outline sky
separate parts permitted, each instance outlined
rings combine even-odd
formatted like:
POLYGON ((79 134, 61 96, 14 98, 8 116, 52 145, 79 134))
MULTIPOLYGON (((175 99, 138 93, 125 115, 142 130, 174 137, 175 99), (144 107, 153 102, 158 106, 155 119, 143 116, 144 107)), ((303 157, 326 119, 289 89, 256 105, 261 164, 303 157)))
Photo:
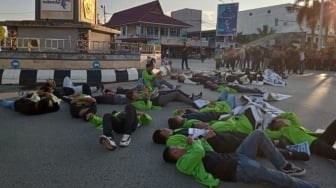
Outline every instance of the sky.
MULTIPOLYGON (((165 15, 170 16, 171 11, 174 11, 186 8, 202 10, 202 30, 215 29, 216 25, 217 7, 218 4, 229 3, 239 3, 239 9, 240 11, 281 4, 290 3, 294 3, 295 0, 229 0, 159 0, 165 15)), ((34 20, 35 16, 35 0, 1 0, 0 13, 0 21, 9 20, 34 20)), ((98 7, 105 4, 105 10, 107 14, 105 19, 109 20, 113 13, 117 12, 153 1, 154 0, 98 0, 98 7)), ((98 12, 102 19, 103 12, 103 8, 98 8, 98 12)))

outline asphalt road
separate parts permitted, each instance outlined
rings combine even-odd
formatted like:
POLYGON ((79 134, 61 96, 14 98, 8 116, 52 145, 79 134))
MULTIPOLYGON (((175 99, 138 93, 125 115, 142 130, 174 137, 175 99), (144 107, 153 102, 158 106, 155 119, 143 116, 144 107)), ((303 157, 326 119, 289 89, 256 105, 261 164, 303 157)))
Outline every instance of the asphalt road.
MULTIPOLYGON (((70 116, 69 109, 66 104, 62 104, 61 110, 55 113, 36 116, 25 116, 0 107, 0 187, 9 188, 30 187, 34 188, 85 187, 90 188, 95 187, 100 188, 107 187, 151 188, 162 187, 166 188, 203 187, 190 177, 179 173, 173 165, 163 162, 162 153, 164 146, 154 144, 151 139, 153 131, 159 128, 167 127, 167 119, 172 115, 172 111, 179 107, 185 107, 183 103, 173 102, 161 110, 148 111, 154 119, 151 125, 138 128, 132 136, 132 141, 129 147, 123 148, 118 148, 114 151, 108 151, 101 147, 98 141, 101 133, 92 125, 79 119, 75 119, 70 116)), ((263 89, 274 92, 292 95, 289 99, 272 103, 275 106, 285 111, 295 112, 306 127, 313 130, 318 128, 325 129, 328 124, 335 119, 336 93, 336 77, 335 72, 307 71, 304 75, 289 75, 286 87, 263 86, 263 89)), ((334 179, 336 172, 336 162, 312 155, 310 162, 295 162, 298 166, 306 168, 307 174, 301 178, 313 182, 324 188, 331 188, 336 187, 334 179)), ((181 89, 188 93, 203 91, 203 99, 215 99, 219 94, 199 86, 183 85, 181 89)), ((190 60, 189 65, 192 70, 213 70, 215 66, 214 60, 206 60, 205 64, 197 60, 190 60)), ((0 98, 15 97, 18 90, 23 89, 17 86, 0 86, 0 98)), ((250 187, 272 187, 267 184, 259 184, 227 183, 222 182, 219 187, 235 187, 239 188, 250 187)), ((113 110, 123 110, 123 105, 99 105, 97 114, 102 115, 113 110)), ((108 84, 107 87, 115 88, 119 85, 126 87, 133 87, 135 82, 108 84)), ((180 60, 173 60, 173 67, 180 68, 180 60)), ((260 159, 264 165, 271 166, 266 160, 260 159)), ((116 135, 119 140, 121 135, 116 135)), ((242 95, 237 93, 237 97, 242 95)))

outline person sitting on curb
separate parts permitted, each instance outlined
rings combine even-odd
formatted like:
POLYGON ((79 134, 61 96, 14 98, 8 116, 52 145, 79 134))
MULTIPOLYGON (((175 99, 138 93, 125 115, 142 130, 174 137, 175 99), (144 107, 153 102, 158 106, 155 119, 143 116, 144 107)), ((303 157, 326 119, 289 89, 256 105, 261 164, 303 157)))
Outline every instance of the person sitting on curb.
POLYGON ((266 133, 270 138, 275 139, 284 139, 289 141, 288 145, 289 144, 300 144, 304 142, 308 142, 310 149, 312 153, 329 159, 336 160, 336 150, 333 146, 336 140, 336 120, 333 121, 322 134, 319 135, 303 127, 295 114, 290 112, 286 112, 281 114, 281 115, 274 118, 272 120, 269 124, 267 130, 266 128, 266 133))
POLYGON ((19 99, 15 100, 4 99, 0 99, 0 106, 11 109, 22 114, 29 115, 35 115, 54 112, 58 111, 60 108, 60 104, 61 100, 54 95, 51 93, 53 93, 53 89, 49 87, 43 87, 38 91, 33 93, 27 94, 26 94, 19 99))
MULTIPOLYGON (((186 147, 186 141, 187 137, 191 135, 192 137, 201 139, 206 132, 213 129, 201 129, 194 127, 196 128, 182 128, 174 130, 166 128, 160 129, 155 130, 153 134, 152 139, 154 143, 162 144, 166 144, 166 146, 177 146, 186 147)), ((213 149, 215 151, 219 153, 234 153, 242 142, 249 135, 243 133, 228 131, 224 131, 222 132, 218 131, 214 131, 215 134, 204 142, 201 143, 205 144, 209 144, 213 149)), ((300 160, 307 161, 310 159, 309 155, 304 152, 300 152, 290 151, 287 149, 277 148, 286 159, 300 160)), ((258 153, 259 156, 263 156, 265 155, 259 152, 258 153)))
POLYGON ((112 132, 115 131, 116 133, 123 134, 122 138, 119 144, 121 147, 125 147, 129 145, 131 141, 131 134, 135 131, 138 126, 143 125, 147 125, 153 120, 149 115, 142 112, 137 112, 134 106, 130 104, 126 104, 123 112, 112 111, 114 112, 110 113, 104 114, 103 118, 98 117, 93 114, 88 114, 87 117, 88 121, 92 122, 98 126, 102 125, 103 131, 103 135, 101 135, 99 139, 99 143, 104 147, 109 150, 114 150, 117 146, 114 136, 112 132))
POLYGON ((218 186, 221 180, 231 182, 244 182, 248 183, 259 182, 267 182, 281 187, 302 188, 316 188, 320 186, 291 176, 299 176, 304 175, 306 171, 285 160, 278 150, 274 146, 270 139, 261 130, 256 130, 245 138, 235 153, 228 154, 218 153, 212 150, 212 148, 202 145, 202 142, 212 137, 215 132, 211 131, 204 135, 204 139, 197 139, 195 140, 190 136, 186 139, 187 147, 175 146, 170 146, 166 147, 163 153, 163 159, 167 162, 176 164, 177 169, 182 173, 188 175, 192 175, 194 179, 202 184, 212 187, 218 186), (262 151, 274 166, 276 169, 267 168, 260 164, 256 159, 258 149, 262 151))
POLYGON ((136 87, 138 91, 142 91, 142 86, 145 86, 151 93, 155 88, 159 88, 160 89, 162 85, 164 85, 173 90, 178 89, 182 86, 178 85, 174 85, 163 79, 162 73, 160 70, 159 72, 155 74, 153 71, 155 62, 155 60, 153 57, 146 65, 146 69, 142 71, 141 77, 138 81, 136 87))

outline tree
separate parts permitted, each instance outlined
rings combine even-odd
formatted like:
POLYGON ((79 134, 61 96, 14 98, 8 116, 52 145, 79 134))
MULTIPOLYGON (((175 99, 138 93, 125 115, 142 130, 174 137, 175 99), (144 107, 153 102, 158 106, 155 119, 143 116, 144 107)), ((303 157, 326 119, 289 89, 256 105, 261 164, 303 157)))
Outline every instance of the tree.
POLYGON ((1 46, 4 42, 5 34, 5 28, 2 26, 0 26, 0 44, 1 46))
POLYGON ((236 41, 237 42, 241 44, 245 44, 249 42, 250 42, 249 37, 247 35, 243 35, 240 31, 240 33, 238 33, 235 39, 236 41))
MULTIPOLYGON (((313 0, 312 4, 311 2, 310 4, 310 0, 296 0, 295 5, 296 6, 303 3, 304 5, 299 8, 298 11, 297 17, 297 21, 302 31, 303 29, 303 25, 306 20, 306 22, 308 27, 310 28, 312 36, 314 37, 315 35, 315 30, 316 30, 319 18, 320 8, 320 2, 317 0, 313 0)), ((311 40, 311 46, 313 46, 313 40, 311 40)))
POLYGON ((333 28, 335 32, 336 26, 336 19, 334 18, 336 14, 336 0, 330 0, 325 2, 324 3, 324 7, 323 22, 322 26, 324 30, 325 35, 324 38, 324 44, 326 44, 328 39, 329 33, 329 28, 332 23, 333 23, 334 28, 333 28))
POLYGON ((272 27, 270 27, 267 25, 263 25, 262 28, 257 28, 258 34, 260 37, 264 37, 268 35, 270 35, 276 33, 276 29, 275 31, 272 27))
MULTIPOLYGON (((312 0, 312 4, 310 0, 296 0, 295 5, 293 5, 297 8, 298 7, 297 21, 301 29, 302 30, 303 30, 302 26, 305 20, 306 22, 308 27, 310 28, 312 36, 315 36, 315 30, 317 29, 317 25, 319 21, 321 4, 319 0, 312 0), (297 6, 300 5, 303 4, 302 6, 297 6)), ((330 25, 332 22, 334 26, 334 31, 336 28, 336 19, 334 18, 336 13, 335 8, 336 10, 336 0, 326 0, 324 3, 323 20, 322 27, 324 30, 325 35, 324 38, 325 43, 326 42, 328 38, 328 34, 330 25)), ((313 39, 311 42, 311 47, 313 44, 313 39)))

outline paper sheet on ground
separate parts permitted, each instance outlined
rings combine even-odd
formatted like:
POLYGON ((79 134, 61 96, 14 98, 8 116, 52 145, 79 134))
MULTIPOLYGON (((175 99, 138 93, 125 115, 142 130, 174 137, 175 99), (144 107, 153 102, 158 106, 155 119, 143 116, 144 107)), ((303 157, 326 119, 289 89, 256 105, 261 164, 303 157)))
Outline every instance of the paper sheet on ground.
POLYGON ((308 154, 310 157, 311 153, 310 155, 310 150, 308 142, 304 142, 299 144, 293 145, 291 145, 287 146, 287 150, 288 149, 291 151, 304 152, 308 154))
POLYGON ((270 92, 266 92, 265 94, 264 92, 263 99, 266 101, 278 101, 286 99, 291 97, 291 95, 287 95, 283 94, 270 92))
POLYGON ((188 130, 188 134, 192 136, 193 139, 198 138, 200 136, 205 136, 203 135, 207 134, 208 130, 202 129, 193 128, 189 128, 188 130))
POLYGON ((194 102, 198 108, 201 108, 209 104, 211 102, 206 100, 200 99, 196 100, 194 102))
POLYGON ((264 72, 264 78, 263 82, 266 84, 268 84, 274 86, 285 87, 286 85, 286 83, 279 74, 276 73, 269 69, 266 69, 264 72))

